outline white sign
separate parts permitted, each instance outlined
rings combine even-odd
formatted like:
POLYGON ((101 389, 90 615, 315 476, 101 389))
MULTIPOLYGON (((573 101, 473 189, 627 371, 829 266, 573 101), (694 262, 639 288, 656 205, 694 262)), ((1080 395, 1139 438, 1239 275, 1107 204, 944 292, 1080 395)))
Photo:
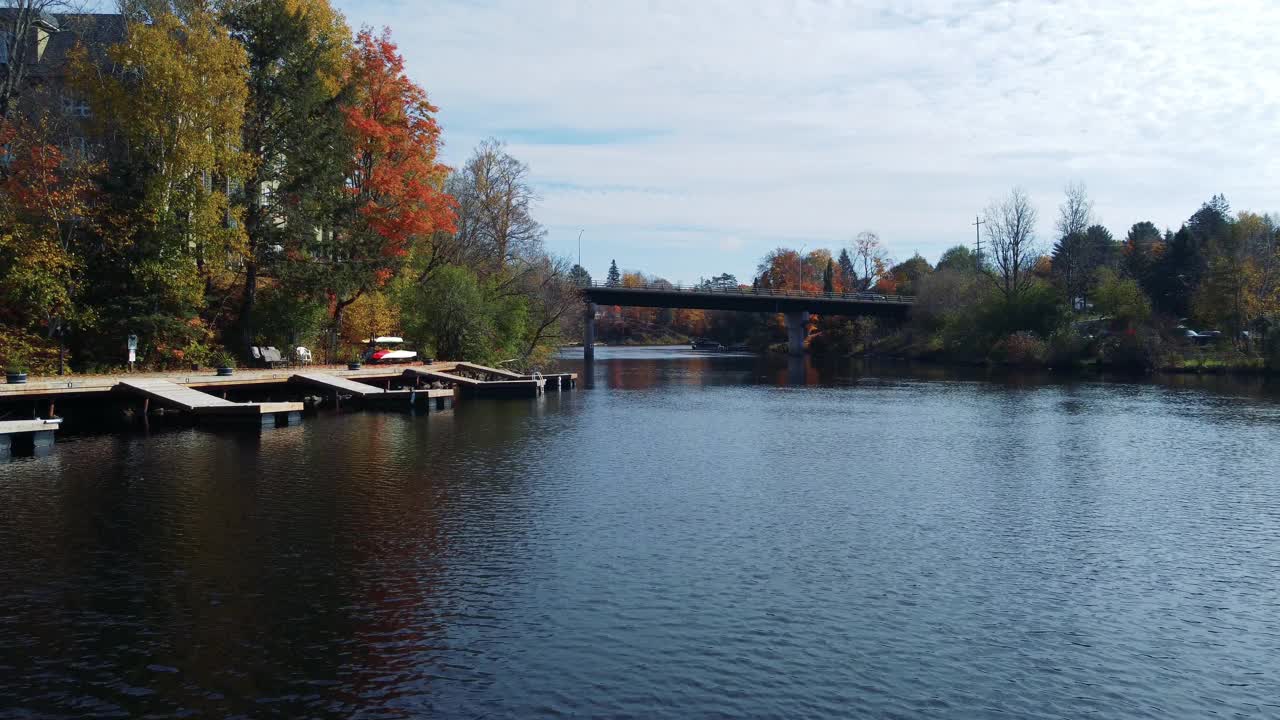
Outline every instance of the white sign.
POLYGON ((133 348, 128 351, 129 355, 128 356, 128 363, 132 363, 136 362, 136 352, 133 348))
POLYGON ((138 344, 138 339, 136 335, 130 334, 127 340, 127 347, 130 352, 132 358, 132 352, 137 350, 138 344))

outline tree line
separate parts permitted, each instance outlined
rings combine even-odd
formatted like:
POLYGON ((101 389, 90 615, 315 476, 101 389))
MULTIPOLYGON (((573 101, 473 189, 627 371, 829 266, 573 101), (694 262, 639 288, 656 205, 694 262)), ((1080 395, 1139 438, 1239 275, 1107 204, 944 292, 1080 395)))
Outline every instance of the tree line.
MULTIPOLYGON (((902 328, 877 328, 867 319, 815 318, 810 346, 821 352, 874 352, 966 362, 1066 368, 1094 365, 1139 370, 1180 369, 1194 364, 1256 369, 1280 367, 1280 216, 1233 210, 1223 195, 1210 198, 1176 229, 1159 229, 1153 221, 1136 221, 1120 239, 1098 222, 1083 184, 1068 185, 1048 243, 1039 236, 1040 215, 1026 192, 1016 188, 984 211, 981 250, 960 244, 945 251, 935 266, 917 255, 895 264, 874 233, 861 233, 833 259, 829 250, 813 250, 803 257, 790 249, 776 249, 762 260, 754 284, 765 287, 892 292, 915 297, 909 322, 902 328)), ((772 338, 779 343, 785 338, 782 323, 775 320, 772 338)))
POLYGON ((528 364, 544 361, 559 342, 563 317, 577 303, 567 264, 545 251, 527 167, 496 140, 485 140, 458 169, 440 161, 442 130, 426 91, 410 79, 390 30, 351 29, 326 0, 126 0, 113 16, 51 15, 58 2, 8 3, 1 18, 15 38, 46 16, 64 25, 53 38, 68 45, 56 58, 11 52, 0 79, 0 299, 0 362, 48 372, 65 345, 73 368, 86 371, 122 365, 128 335, 138 336, 140 363, 151 368, 182 368, 249 359, 251 346, 309 346, 332 361, 345 360, 370 336, 401 333, 431 355, 528 364))
MULTIPOLYGON (((869 318, 813 317, 808 343, 813 353, 876 353, 970 363, 1070 368, 1094 366, 1139 370, 1201 368, 1280 369, 1280 216, 1233 210, 1221 194, 1208 199, 1175 230, 1139 220, 1120 238, 1098 222, 1085 186, 1073 183, 1066 188, 1048 240, 1039 236, 1040 213, 1026 192, 1016 188, 984 210, 981 249, 960 244, 945 251, 934 265, 918 254, 896 263, 881 238, 871 230, 860 233, 837 251, 821 248, 803 252, 781 246, 763 256, 748 287, 817 292, 867 292, 914 297, 910 320, 902 327, 879 327, 869 318)), ((781 316, 609 308, 598 322, 601 337, 708 335, 725 342, 744 342, 759 349, 784 347, 787 329, 781 316)), ((663 283, 663 279, 638 273, 617 273, 615 264, 607 283, 663 283)))

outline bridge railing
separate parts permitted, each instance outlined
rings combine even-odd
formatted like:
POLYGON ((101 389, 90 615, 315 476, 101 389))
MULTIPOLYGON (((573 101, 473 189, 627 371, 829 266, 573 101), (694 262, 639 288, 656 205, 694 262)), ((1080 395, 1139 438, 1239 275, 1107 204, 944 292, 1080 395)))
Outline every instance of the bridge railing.
POLYGON ((783 289, 743 287, 719 287, 703 285, 689 286, 665 283, 653 283, 642 285, 624 285, 592 282, 591 284, 582 286, 584 290, 591 289, 630 291, 648 291, 652 292, 749 296, 792 298, 808 298, 892 303, 899 304, 915 302, 915 296, 879 293, 874 291, 840 292, 829 292, 783 289))

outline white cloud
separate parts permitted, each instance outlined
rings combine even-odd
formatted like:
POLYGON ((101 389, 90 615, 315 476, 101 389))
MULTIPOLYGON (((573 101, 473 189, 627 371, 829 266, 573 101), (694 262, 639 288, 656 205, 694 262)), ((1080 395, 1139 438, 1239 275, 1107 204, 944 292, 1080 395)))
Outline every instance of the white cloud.
POLYGON ((1040 207, 1046 236, 1066 182, 1086 181, 1102 221, 1119 235, 1138 219, 1175 226, 1214 192, 1224 192, 1237 208, 1272 210, 1277 177, 1275 128, 1280 127, 1280 49, 1270 29, 1280 26, 1280 6, 1268 0, 1170 0, 1139 3, 888 0, 865 2, 746 0, 568 2, 439 0, 428 4, 406 2, 340 3, 352 24, 391 25, 414 76, 440 105, 449 159, 457 163, 485 135, 506 136, 542 185, 540 211, 553 247, 568 254, 584 226, 584 264, 601 270, 609 260, 686 281, 727 270, 748 277, 762 251, 782 243, 837 246, 863 228, 875 228, 901 258, 917 250, 932 258, 952 243, 972 241, 972 215, 1015 184, 1026 186, 1040 207))

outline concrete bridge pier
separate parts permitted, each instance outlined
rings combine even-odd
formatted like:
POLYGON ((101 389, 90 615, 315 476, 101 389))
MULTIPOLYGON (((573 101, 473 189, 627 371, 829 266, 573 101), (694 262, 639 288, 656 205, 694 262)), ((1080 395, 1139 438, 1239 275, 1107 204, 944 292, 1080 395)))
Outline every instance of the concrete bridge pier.
MULTIPOLYGON (((584 311, 584 329, 583 344, 584 360, 591 363, 594 359, 595 325, 594 323, 597 310, 597 305, 592 302, 587 302, 584 311)), ((587 377, 590 377, 590 373, 586 372, 587 377)))
POLYGON ((788 349, 791 356, 795 357, 804 356, 804 344, 807 334, 807 328, 810 317, 809 312, 805 311, 798 311, 785 313, 788 335, 788 349))

